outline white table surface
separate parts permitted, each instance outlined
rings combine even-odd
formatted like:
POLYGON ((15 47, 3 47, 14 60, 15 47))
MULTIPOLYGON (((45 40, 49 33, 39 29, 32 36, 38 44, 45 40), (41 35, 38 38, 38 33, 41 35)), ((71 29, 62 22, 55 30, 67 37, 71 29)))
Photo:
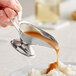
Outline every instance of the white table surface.
MULTIPOLYGON (((18 38, 18 34, 15 28, 13 27, 8 27, 6 28, 0 28, 0 76, 9 76, 11 72, 15 71, 16 70, 27 66, 28 65, 33 65, 43 63, 48 64, 50 60, 51 61, 55 60, 55 53, 54 51, 50 51, 50 49, 49 48, 35 47, 34 48, 35 53, 36 51, 37 57, 35 58, 28 58, 24 56, 19 53, 11 46, 10 41, 15 38, 18 38)), ((52 35, 58 40, 60 47, 59 60, 61 60, 63 62, 76 62, 76 22, 74 21, 70 21, 70 25, 61 29, 57 30, 45 30, 48 32, 52 35)), ((75 3, 76 1, 74 2, 69 2, 71 1, 64 3, 61 5, 61 18, 64 19, 68 19, 69 17, 69 20, 71 16, 70 15, 72 11, 76 9, 75 7, 76 7, 75 3)))

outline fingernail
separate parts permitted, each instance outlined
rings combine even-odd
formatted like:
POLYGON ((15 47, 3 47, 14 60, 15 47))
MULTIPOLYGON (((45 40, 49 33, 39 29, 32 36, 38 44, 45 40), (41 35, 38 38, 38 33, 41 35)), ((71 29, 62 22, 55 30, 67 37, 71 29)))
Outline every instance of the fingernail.
POLYGON ((8 17, 9 17, 10 13, 8 9, 7 8, 3 10, 5 11, 5 12, 8 17))
POLYGON ((18 11, 22 11, 22 7, 21 6, 17 6, 18 11))
POLYGON ((12 10, 8 8, 4 9, 4 10, 9 18, 13 18, 16 17, 16 13, 12 10))
POLYGON ((17 2, 16 7, 18 10, 19 11, 23 10, 22 9, 22 8, 19 2, 17 2))

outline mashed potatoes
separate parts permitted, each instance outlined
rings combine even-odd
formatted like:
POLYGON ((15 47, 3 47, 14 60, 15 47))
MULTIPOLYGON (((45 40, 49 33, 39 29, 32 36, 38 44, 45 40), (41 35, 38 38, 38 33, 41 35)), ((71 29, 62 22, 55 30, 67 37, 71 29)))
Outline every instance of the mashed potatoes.
POLYGON ((28 73, 28 75, 26 76, 76 76, 76 66, 68 65, 62 64, 64 63, 59 62, 58 67, 58 68, 52 70, 47 74, 45 74, 46 70, 39 71, 39 70, 32 69, 32 71, 28 73))

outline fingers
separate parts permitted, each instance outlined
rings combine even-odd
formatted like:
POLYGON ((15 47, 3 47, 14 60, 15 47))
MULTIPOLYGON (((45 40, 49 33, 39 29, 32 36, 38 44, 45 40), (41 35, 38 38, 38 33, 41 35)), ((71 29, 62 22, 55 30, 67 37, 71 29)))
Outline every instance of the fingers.
POLYGON ((6 24, 8 21, 9 23, 9 21, 6 15, 5 16, 5 12, 2 10, 0 10, 0 26, 4 27, 8 26, 6 24), (6 22, 6 21, 7 21, 7 22, 6 22))
POLYGON ((10 22, 9 18, 11 18, 17 21, 16 16, 17 18, 17 13, 13 10, 9 8, 5 8, 4 10, 0 10, 0 24, 2 27, 6 27, 8 25, 12 25, 12 23, 10 22))
POLYGON ((5 8, 4 11, 7 17, 10 18, 15 18, 17 15, 17 13, 13 10, 9 8, 5 8))
POLYGON ((8 19, 4 11, 2 10, 0 10, 0 23, 6 23, 4 22, 8 21, 8 19))
POLYGON ((22 9, 22 8, 19 2, 17 1, 19 0, 0 0, 0 6, 4 7, 8 7, 16 11, 21 11, 22 9))
POLYGON ((12 25, 9 19, 9 18, 13 18, 14 20, 16 20, 17 23, 17 19, 16 16, 17 16, 17 13, 15 11, 21 11, 22 10, 22 8, 19 2, 18 2, 18 0, 0 0, 0 26, 2 26, 2 27, 6 27, 7 25, 12 25), (14 11, 14 10, 16 10, 14 11))

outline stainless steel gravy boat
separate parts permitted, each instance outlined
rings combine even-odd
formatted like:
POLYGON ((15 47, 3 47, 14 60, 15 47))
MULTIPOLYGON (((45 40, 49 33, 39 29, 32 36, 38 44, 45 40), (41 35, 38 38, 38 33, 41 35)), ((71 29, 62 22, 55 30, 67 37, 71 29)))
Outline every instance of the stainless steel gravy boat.
POLYGON ((20 39, 19 40, 17 39, 13 39, 11 42, 12 46, 19 52, 24 55, 29 57, 34 55, 33 51, 30 49, 30 45, 37 45, 41 46, 50 47, 51 49, 51 46, 49 44, 42 40, 35 37, 30 36, 24 33, 24 32, 29 31, 37 31, 42 35, 47 38, 53 41, 58 45, 58 43, 54 37, 48 33, 34 25, 33 25, 30 23, 26 21, 24 21, 21 19, 21 15, 19 12, 18 15, 19 16, 18 19, 18 24, 12 19, 10 17, 10 20, 12 23, 16 28, 19 33, 20 39))

